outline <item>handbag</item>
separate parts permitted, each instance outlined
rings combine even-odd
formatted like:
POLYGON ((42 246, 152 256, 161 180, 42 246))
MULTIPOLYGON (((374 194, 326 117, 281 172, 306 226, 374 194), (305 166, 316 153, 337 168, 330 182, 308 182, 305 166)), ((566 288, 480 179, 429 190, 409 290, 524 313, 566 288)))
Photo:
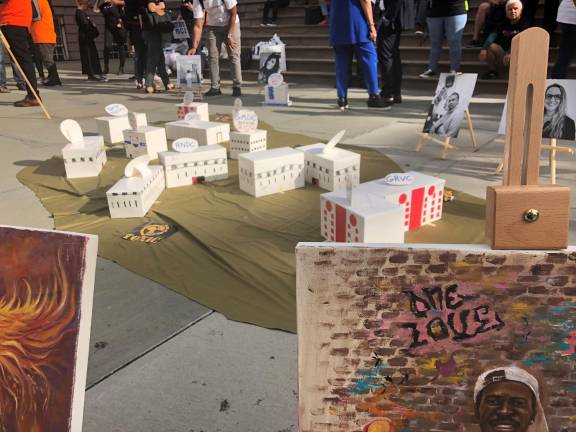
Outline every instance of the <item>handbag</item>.
POLYGON ((165 13, 162 15, 152 12, 146 9, 143 15, 143 25, 145 29, 161 33, 172 33, 174 29, 174 25, 168 13, 165 13))
POLYGON ((87 38, 92 39, 96 39, 99 35, 99 31, 96 25, 88 18, 88 22, 89 24, 85 31, 85 34, 87 38))

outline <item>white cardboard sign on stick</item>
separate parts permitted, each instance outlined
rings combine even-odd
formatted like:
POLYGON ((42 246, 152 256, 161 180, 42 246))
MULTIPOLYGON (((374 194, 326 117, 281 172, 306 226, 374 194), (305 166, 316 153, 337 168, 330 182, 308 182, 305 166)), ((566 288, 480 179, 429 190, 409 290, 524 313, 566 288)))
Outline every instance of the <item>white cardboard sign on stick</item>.
POLYGON ((275 88, 278 87, 284 83, 284 79, 282 74, 280 73, 274 73, 269 76, 268 81, 268 85, 275 88))
POLYGON ((172 147, 176 152, 183 153, 190 153, 195 151, 199 146, 198 141, 192 138, 188 138, 184 137, 176 140, 172 143, 172 147))
POLYGON ((195 112, 191 112, 187 113, 184 119, 184 120, 190 124, 194 124, 199 122, 200 120, 201 122, 201 118, 199 114, 195 112))
POLYGON ((234 106, 233 113, 233 124, 236 131, 244 133, 251 133, 257 130, 258 124, 258 116, 254 111, 245 109, 242 108, 242 103, 240 99, 236 99, 234 106))
POLYGON ((130 125, 133 130, 137 130, 139 128, 147 126, 147 118, 145 113, 140 113, 130 112, 128 115, 130 125))
POLYGON ((110 115, 115 117, 119 117, 128 115, 129 111, 128 110, 124 105, 120 104, 110 104, 105 107, 105 111, 110 115))
POLYGON ((342 130, 336 134, 326 145, 323 150, 323 153, 329 153, 333 151, 336 146, 341 140, 345 134, 347 130, 342 130))
POLYGON ((85 145, 83 144, 84 140, 83 133, 81 127, 77 121, 70 119, 68 119, 61 122, 60 127, 62 133, 69 142, 71 144, 75 147, 82 147, 85 145))

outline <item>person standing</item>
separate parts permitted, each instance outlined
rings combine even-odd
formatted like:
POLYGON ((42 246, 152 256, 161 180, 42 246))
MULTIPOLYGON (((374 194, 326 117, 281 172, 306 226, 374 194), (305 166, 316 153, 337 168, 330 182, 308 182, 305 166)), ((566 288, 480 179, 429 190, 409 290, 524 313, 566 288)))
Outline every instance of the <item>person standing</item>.
POLYGON ((576 53, 576 0, 562 0, 558 12, 558 21, 561 25, 561 34, 557 61, 552 71, 552 78, 559 79, 564 79, 567 77, 568 69, 576 53))
POLYGON ((437 76, 438 72, 443 40, 447 39, 449 48, 451 73, 459 73, 460 71, 462 52, 462 38, 467 19, 467 0, 431 0, 431 7, 428 19, 428 26, 430 34, 431 44, 428 69, 419 76, 422 78, 427 78, 437 76))
POLYGON ((380 95, 386 104, 401 103, 402 68, 400 52, 400 42, 402 31, 404 28, 404 19, 403 14, 407 0, 386 0, 385 5, 385 9, 381 18, 378 30, 378 37, 377 44, 379 61, 382 79, 382 83, 380 95))
MULTIPOLYGON (((127 40, 126 30, 124 26, 124 0, 106 0, 99 8, 105 20, 104 49, 103 53, 104 69, 105 76, 109 73, 109 62, 113 47, 113 42, 117 45, 119 60, 119 66, 118 75, 124 74, 124 66, 126 58, 126 52, 125 45, 127 40)), ((94 10, 98 12, 98 3, 96 3, 94 10)))
POLYGON ((146 64, 146 46, 143 38, 140 12, 141 12, 139 0, 126 0, 124 9, 125 13, 125 26, 129 33, 131 43, 134 48, 134 75, 137 89, 142 89, 145 76, 146 64))
POLYGON ((242 74, 241 65, 241 32, 236 0, 193 0, 193 9, 195 21, 193 31, 192 46, 188 52, 189 56, 196 54, 200 41, 203 27, 206 26, 206 33, 211 80, 211 88, 204 96, 214 96, 221 95, 220 84, 220 70, 219 66, 220 48, 225 42, 231 67, 233 87, 232 97, 241 97, 242 74))
POLYGON ((4 58, 5 54, 4 52, 4 48, 2 44, 0 44, 0 93, 9 93, 10 91, 7 87, 6 66, 5 68, 4 58))
POLYGON ((357 59, 360 64, 369 97, 367 103, 368 107, 383 108, 391 109, 391 106, 384 103, 378 94, 378 74, 377 55, 375 45, 377 34, 373 16, 372 2, 368 0, 340 0, 331 3, 329 28, 330 44, 334 48, 335 58, 337 101, 338 107, 343 110, 348 108, 347 93, 350 81, 350 66, 353 54, 356 53, 357 59))
POLYGON ((98 37, 99 33, 98 29, 88 15, 86 11, 91 8, 91 0, 76 0, 77 8, 75 16, 75 20, 78 27, 78 33, 80 52, 82 70, 82 74, 87 75, 89 81, 104 81, 107 79, 103 76, 98 54, 94 40, 98 37))
POLYGON ((30 1, 16 0, 4 0, 0 5, 0 30, 2 31, 10 46, 13 54, 27 78, 30 84, 26 86, 27 94, 25 98, 13 104, 17 107, 26 107, 39 106, 39 102, 35 97, 32 88, 38 95, 37 81, 29 45, 29 36, 28 29, 32 23, 32 5, 30 1))
POLYGON ((38 0, 41 15, 41 19, 32 23, 31 30, 32 38, 38 49, 42 64, 47 69, 47 79, 42 83, 46 86, 58 86, 62 85, 54 58, 54 52, 57 38, 54 26, 53 14, 48 0, 38 0))

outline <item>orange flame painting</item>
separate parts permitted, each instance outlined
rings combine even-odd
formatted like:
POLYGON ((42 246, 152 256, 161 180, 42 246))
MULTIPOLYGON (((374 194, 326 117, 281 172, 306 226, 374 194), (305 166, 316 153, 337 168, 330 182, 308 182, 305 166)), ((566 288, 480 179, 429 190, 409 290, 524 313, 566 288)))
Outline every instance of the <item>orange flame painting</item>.
POLYGON ((84 280, 88 237, 52 232, 37 231, 0 227, 0 432, 61 432, 72 431, 75 381, 78 376, 77 366, 84 280))

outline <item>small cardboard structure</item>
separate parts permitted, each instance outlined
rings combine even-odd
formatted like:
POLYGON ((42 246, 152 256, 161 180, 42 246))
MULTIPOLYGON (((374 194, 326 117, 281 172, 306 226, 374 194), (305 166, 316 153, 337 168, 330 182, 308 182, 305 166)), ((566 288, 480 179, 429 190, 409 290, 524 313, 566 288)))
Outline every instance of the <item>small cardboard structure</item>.
POLYGON ((369 190, 361 188, 352 189, 349 181, 350 190, 325 193, 321 195, 321 236, 327 240, 337 242, 376 243, 404 243, 404 209, 400 206, 389 201, 383 196, 372 194, 369 190))
POLYGON ((304 187, 304 154, 301 152, 288 147, 274 149, 252 153, 246 153, 239 155, 238 159, 239 163, 239 172, 240 188, 245 192, 256 197, 268 195, 302 187, 304 187))
POLYGON ((95 118, 96 122, 98 133, 103 136, 105 142, 111 144, 122 143, 124 140, 123 131, 131 128, 128 116, 128 111, 126 107, 120 104, 110 104, 105 109, 109 116, 99 117, 95 118))
POLYGON ((416 172, 409 172, 389 175, 383 179, 376 180, 362 184, 357 188, 364 192, 383 197, 388 201, 401 207, 404 214, 404 231, 414 230, 441 219, 443 207, 443 194, 446 180, 416 172))
POLYGON ((286 82, 285 84, 282 74, 278 73, 270 75, 270 76, 264 90, 265 96, 265 105, 282 106, 288 106, 292 104, 290 100, 289 93, 289 86, 286 82))
POLYGON ((99 175, 103 167, 107 161, 103 137, 99 135, 97 136, 84 136, 81 127, 76 121, 68 119, 63 121, 60 126, 61 131, 68 140, 70 142, 63 148, 62 153, 67 178, 74 178, 95 177, 99 175))
POLYGON ((257 114, 253 111, 242 108, 242 103, 240 99, 236 99, 233 112, 233 122, 235 130, 230 135, 230 159, 238 159, 238 155, 242 153, 247 153, 259 151, 263 151, 267 149, 267 131, 257 129, 258 125, 258 119, 257 114))
POLYGON ((347 181, 351 181, 352 186, 357 186, 360 182, 360 154, 348 150, 335 148, 345 134, 345 130, 342 130, 325 145, 320 143, 297 147, 296 149, 304 152, 306 169, 305 170, 305 176, 306 182, 330 191, 336 191, 345 189, 347 185, 347 181))
POLYGON ((230 128, 229 124, 216 122, 202 121, 196 113, 188 113, 186 119, 167 123, 166 126, 166 132, 168 139, 173 140, 181 138, 191 138, 197 140, 200 146, 224 143, 230 140, 230 128))
POLYGON ((202 121, 209 121, 209 108, 208 103, 202 102, 194 102, 194 94, 191 92, 186 92, 184 99, 182 103, 176 105, 177 109, 177 120, 184 120, 188 113, 197 113, 202 121))
POLYGON ((152 160, 158 158, 158 153, 168 149, 165 129, 160 127, 148 126, 145 113, 130 113, 129 119, 131 124, 131 129, 123 131, 126 154, 128 158, 135 158, 144 154, 148 154, 152 160))
POLYGON ((159 158, 160 162, 164 168, 167 188, 178 187, 223 179, 228 177, 228 169, 226 148, 217 144, 204 146, 199 147, 196 141, 188 138, 183 138, 172 143, 175 151, 163 152, 159 154, 159 158))
POLYGON ((111 218, 120 218, 143 217, 147 212, 165 188, 165 184, 164 171, 162 166, 147 166, 151 158, 147 155, 143 155, 134 159, 127 164, 124 172, 125 176, 118 181, 115 185, 106 192, 111 218))

